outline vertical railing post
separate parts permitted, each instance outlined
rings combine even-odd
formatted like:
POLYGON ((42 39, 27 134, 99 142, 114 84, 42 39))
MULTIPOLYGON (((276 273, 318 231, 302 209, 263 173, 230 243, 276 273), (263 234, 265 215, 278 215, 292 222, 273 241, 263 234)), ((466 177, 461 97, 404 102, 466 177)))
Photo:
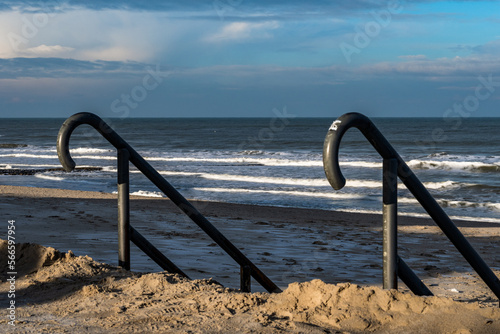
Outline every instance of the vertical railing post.
POLYGON ((398 163, 397 159, 384 159, 383 164, 383 289, 397 289, 397 181, 398 175, 397 173, 398 163))
POLYGON ((127 149, 119 149, 118 153, 118 229, 119 266, 120 266, 127 270, 130 270, 130 216, 129 193, 129 159, 130 155, 127 149))
POLYGON ((251 267, 247 265, 245 265, 240 267, 240 290, 243 292, 251 292, 251 267))

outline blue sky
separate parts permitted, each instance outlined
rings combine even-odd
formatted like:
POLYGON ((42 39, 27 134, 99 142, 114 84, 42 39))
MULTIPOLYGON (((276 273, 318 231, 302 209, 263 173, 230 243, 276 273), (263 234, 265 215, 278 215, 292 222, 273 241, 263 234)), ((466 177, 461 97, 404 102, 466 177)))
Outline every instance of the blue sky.
POLYGON ((0 117, 66 117, 76 112, 89 111, 108 117, 274 117, 273 110, 286 108, 290 114, 303 117, 336 117, 348 111, 362 112, 370 116, 408 116, 467 117, 500 116, 500 1, 380 1, 364 0, 342 1, 258 1, 254 0, 162 1, 57 1, 0 1, 0 117))

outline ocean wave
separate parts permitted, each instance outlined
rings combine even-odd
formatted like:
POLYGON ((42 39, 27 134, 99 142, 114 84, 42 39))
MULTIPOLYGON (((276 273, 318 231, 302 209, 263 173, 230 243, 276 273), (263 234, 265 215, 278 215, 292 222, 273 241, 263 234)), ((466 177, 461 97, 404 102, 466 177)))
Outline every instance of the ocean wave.
MULTIPOLYGON (((20 158, 43 159, 58 159, 58 158, 57 154, 50 155, 44 154, 22 153, 9 153, 7 154, 0 154, 0 158, 20 158)), ((101 160, 117 160, 116 156, 110 156, 88 155, 78 155, 74 157, 78 159, 101 160)))
MULTIPOLYGON (((101 156, 83 155, 77 155, 79 156, 75 156, 75 158, 80 159, 97 160, 109 160, 107 161, 117 160, 117 157, 115 156, 101 156)), ((57 156, 56 157, 57 159, 57 156)))
MULTIPOLYGON (((164 194, 160 192, 152 191, 139 190, 131 193, 129 194, 131 195, 148 197, 161 198, 166 196, 164 194)), ((118 192, 117 191, 113 191, 112 194, 118 194, 118 192)))
POLYGON ((47 155, 39 154, 19 153, 12 153, 10 154, 0 154, 0 157, 19 158, 26 158, 45 159, 58 159, 57 155, 47 155))
MULTIPOLYGON (((59 164, 7 164, 2 168, 9 169, 7 168, 20 169, 34 169, 53 168, 59 168, 62 166, 59 164)), ((81 167, 90 167, 88 166, 78 166, 81 167)))
MULTIPOLYGON (((217 164, 240 165, 252 165, 275 166, 287 166, 318 167, 322 166, 322 160, 306 160, 302 161, 298 160, 270 158, 229 157, 228 158, 200 157, 172 157, 150 156, 145 156, 145 160, 151 162, 187 162, 199 164, 213 163, 217 164)), ((75 158, 93 160, 116 160, 116 155, 105 155, 113 151, 93 148, 78 148, 70 151, 70 153, 75 155, 75 158), (93 153, 96 155, 91 155, 93 153)), ((0 154, 0 158, 21 158, 44 159, 57 159, 56 150, 45 150, 45 152, 52 152, 55 154, 40 154, 41 150, 35 150, 31 152, 15 152, 0 154)))
POLYGON ((188 172, 166 171, 159 171, 160 175, 173 176, 193 176, 200 177, 205 179, 223 181, 243 182, 286 185, 308 186, 319 187, 329 186, 329 184, 326 178, 316 179, 285 178, 274 177, 256 176, 229 174, 202 173, 196 172, 188 172))
POLYGON ((435 153, 430 154, 426 157, 434 158, 435 157, 439 157, 448 156, 448 153, 446 152, 437 152, 435 153))
POLYGON ((309 186, 328 186, 328 182, 326 178, 318 179, 310 179, 288 178, 267 177, 261 176, 247 176, 243 175, 221 174, 216 174, 202 173, 198 175, 203 178, 212 180, 233 181, 255 183, 275 184, 286 185, 309 186))
POLYGON ((438 199, 437 201, 442 207, 459 208, 484 208, 489 210, 500 211, 500 203, 482 202, 473 202, 462 200, 450 200, 438 199))
MULTIPOLYGON (((170 171, 159 171, 159 174, 163 175, 174 176, 198 176, 202 174, 203 173, 193 172, 188 172, 170 171)), ((136 172, 140 173, 142 172, 138 171, 136 172)))
POLYGON ((348 179, 347 178, 345 187, 348 188, 382 188, 382 182, 380 181, 366 180, 348 179))
MULTIPOLYGON (((329 184, 326 178, 316 178, 312 179, 296 178, 285 178, 275 177, 255 176, 228 174, 202 173, 194 172, 159 171, 160 175, 173 176, 197 176, 206 179, 223 181, 246 182, 250 183, 269 184, 290 185, 316 187, 329 187, 329 184)), ((367 180, 347 180, 347 187, 366 188, 373 188, 382 187, 382 182, 367 180)))
POLYGON ((275 166, 295 166, 310 167, 323 166, 322 161, 307 160, 303 161, 286 159, 260 158, 262 159, 254 158, 237 157, 233 158, 205 158, 183 157, 144 157, 148 161, 180 162, 210 163, 224 164, 237 165, 252 165, 275 166))
POLYGON ((454 189, 466 186, 468 186, 471 184, 456 182, 457 181, 446 180, 448 181, 436 182, 423 182, 423 185, 428 189, 432 189, 436 190, 443 189, 454 189))
MULTIPOLYGON (((466 209, 468 208, 473 209, 480 208, 489 210, 500 211, 500 203, 484 202, 473 202, 462 200, 456 200, 442 199, 436 198, 436 202, 443 208, 459 208, 466 209)), ((397 201, 401 204, 420 205, 417 199, 413 197, 398 197, 397 201)))
MULTIPOLYGON (((181 172, 163 171, 159 174, 177 176, 197 176, 208 179, 227 181, 235 181, 257 183, 306 186, 324 187, 329 185, 328 181, 324 178, 309 179, 291 178, 266 177, 260 176, 251 176, 228 174, 194 173, 196 172, 181 172)), ((373 180, 351 179, 347 179, 345 188, 382 188, 382 182, 373 180)), ((462 183, 449 180, 448 181, 438 182, 427 182, 423 183, 426 188, 431 189, 452 189, 464 186, 477 186, 473 184, 462 183)), ((397 184, 399 189, 405 189, 406 187, 401 182, 397 184)))
POLYGON ((292 152, 284 151, 267 151, 261 150, 255 149, 257 150, 247 150, 239 151, 235 153, 234 151, 221 151, 219 152, 223 155, 231 155, 235 154, 240 155, 261 155, 282 156, 289 156, 294 154, 292 152))
MULTIPOLYGON (((245 157, 217 158, 204 157, 200 158, 196 157, 146 157, 145 159, 149 161, 181 162, 191 162, 202 163, 206 162, 213 163, 238 164, 249 164, 269 166, 285 166, 308 167, 323 167, 323 163, 321 159, 315 160, 308 159, 304 160, 281 159, 271 158, 249 158, 245 157)), ((358 161, 341 161, 339 165, 346 167, 371 168, 382 168, 382 162, 358 161)))
POLYGON ((500 164, 496 163, 494 164, 490 164, 482 162, 474 161, 448 161, 426 160, 419 160, 415 159, 408 162, 408 167, 416 169, 433 169, 456 170, 463 170, 483 172, 500 172, 500 164))
MULTIPOLYGON (((115 166, 104 166, 103 168, 102 166, 102 171, 108 173, 117 173, 118 171, 117 167, 115 166)), ((136 170, 130 170, 129 173, 141 173, 140 171, 136 170)))
POLYGON ((259 194, 284 195, 292 196, 311 197, 323 198, 338 199, 366 199, 366 195, 348 194, 344 193, 326 192, 313 192, 297 191, 275 190, 259 190, 255 189, 233 188, 201 187, 195 187, 194 190, 206 192, 231 193, 259 194))
MULTIPOLYGON (((438 189, 445 190, 459 188, 463 186, 468 186, 473 184, 468 184, 447 180, 449 181, 435 182, 424 182, 423 184, 427 189, 440 190, 438 189)), ((368 180, 354 180, 346 179, 346 188, 350 187, 363 188, 382 188, 382 181, 368 180)), ((402 182, 398 182, 398 189, 406 189, 406 186, 402 182)))
POLYGON ((360 161, 342 161, 338 163, 341 165, 339 166, 345 166, 363 168, 382 168, 384 163, 380 162, 360 161))
MULTIPOLYGON (((461 200, 436 199, 437 203, 443 208, 451 208, 474 209, 478 209, 476 208, 498 211, 500 211, 500 203, 484 202, 473 202, 461 200)), ((398 203, 407 204, 418 204, 418 202, 415 198, 411 197, 398 197, 398 203)))
POLYGON ((39 173, 38 173, 34 175, 36 178, 53 181, 63 181, 67 179, 62 177, 50 175, 39 173))
POLYGON ((244 151, 239 152, 236 154, 243 155, 264 155, 266 152, 259 150, 246 150, 244 151))
POLYGON ((70 149, 70 153, 73 154, 79 154, 98 153, 106 153, 113 152, 113 150, 111 149, 103 149, 95 148, 77 147, 79 148, 70 149))
POLYGON ((140 190, 130 193, 130 195, 142 196, 149 197, 153 197, 157 198, 164 197, 166 196, 162 194, 164 193, 153 191, 149 191, 140 190))
MULTIPOLYGON (((321 159, 312 159, 309 157, 303 160, 285 158, 257 157, 268 153, 261 152, 249 153, 249 156, 239 156, 219 157, 212 155, 199 157, 187 156, 155 156, 150 151, 149 156, 144 156, 145 160, 149 162, 163 162, 170 163, 174 162, 185 163, 192 163, 200 165, 207 164, 234 165, 245 165, 266 166, 271 167, 275 166, 280 167, 323 167, 323 163, 321 159)), ((81 159, 111 161, 116 160, 116 155, 108 155, 114 151, 109 149, 89 148, 81 147, 69 150, 75 159, 81 159)), ((37 149, 32 150, 12 152, 3 154, 0 154, 0 158, 19 158, 42 159, 57 159, 57 153, 55 149, 37 149)), ((367 168, 382 168, 382 162, 358 161, 341 161, 340 165, 344 167, 367 168)))
MULTIPOLYGON (((190 172, 167 171, 159 171, 160 175, 171 176, 194 176, 213 180, 243 182, 256 183, 303 186, 321 187, 330 186, 326 178, 311 178, 307 179, 299 178, 283 178, 275 177, 253 176, 230 174, 220 174, 212 173, 190 172)), ((436 182, 425 182, 423 183, 426 188, 435 190, 454 189, 462 187, 480 187, 483 185, 456 182, 456 181, 446 180, 448 181, 436 182)), ((347 179, 345 188, 382 188, 382 181, 359 179, 347 179)), ((406 189, 405 185, 399 181, 398 185, 398 189, 406 189)), ((108 171, 117 172, 116 168, 109 167, 104 170, 108 171)), ((136 170, 135 171, 131 171, 131 173, 142 173, 136 170)))

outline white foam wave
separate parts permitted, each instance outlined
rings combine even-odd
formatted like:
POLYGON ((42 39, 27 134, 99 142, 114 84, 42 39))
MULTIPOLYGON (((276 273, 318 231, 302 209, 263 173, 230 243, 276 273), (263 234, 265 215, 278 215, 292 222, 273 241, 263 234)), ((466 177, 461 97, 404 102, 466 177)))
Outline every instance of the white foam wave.
POLYGON ((347 178, 345 187, 348 188, 382 188, 382 182, 380 181, 364 180, 348 179, 347 178))
MULTIPOLYGON (((150 197, 158 198, 165 197, 163 194, 164 193, 152 191, 139 190, 131 193, 129 194, 131 195, 139 196, 150 197)), ((113 191, 112 194, 118 194, 118 192, 117 191, 113 191)))
POLYGON ((34 176, 37 178, 53 181, 64 181, 65 179, 66 178, 55 176, 43 174, 35 174, 34 176))
POLYGON ((358 167, 365 168, 382 168, 384 163, 380 162, 358 161, 342 161, 338 163, 340 164, 340 166, 358 167))
POLYGON ((1 154, 0 157, 19 158, 29 158, 48 159, 58 159, 57 155, 41 155, 37 154, 19 153, 13 153, 11 154, 1 154))
MULTIPOLYGON (((23 158, 44 159, 58 159, 58 156, 56 154, 52 155, 39 154, 21 153, 14 153, 10 154, 1 154, 0 157, 15 158, 23 158)), ((94 155, 96 156, 88 155, 78 155, 77 158, 80 159, 101 160, 116 160, 116 156, 100 156, 94 155)))
MULTIPOLYGON (((474 202, 462 200, 457 200, 437 199, 436 200, 441 207, 445 208, 449 207, 450 208, 454 208, 473 209, 480 208, 489 210, 500 211, 500 203, 484 202, 474 202)), ((419 205, 419 202, 413 197, 398 197, 398 203, 405 204, 419 205)))
MULTIPOLYGON (((437 182, 423 182, 423 185, 428 189, 437 190, 442 189, 440 190, 446 189, 446 190, 450 189, 454 189, 462 187, 474 186, 477 184, 468 183, 464 183, 448 180, 447 181, 437 182)), ((346 187, 367 188, 382 188, 382 181, 364 180, 352 180, 346 179, 346 187)), ((398 189, 406 189, 406 186, 402 182, 398 182, 398 189)))
MULTIPOLYGON (((250 164, 270 166, 286 166, 309 167, 322 167, 323 163, 322 160, 298 160, 286 159, 264 158, 250 158, 246 157, 224 158, 215 158, 179 157, 147 157, 146 160, 151 161, 180 162, 196 162, 201 163, 205 162, 216 163, 241 164, 250 164)), ((382 168, 382 162, 358 161, 341 161, 339 165, 344 166, 363 168, 382 168)))
MULTIPOLYGON (((59 168, 62 166, 59 164, 10 164, 6 165, 11 167, 9 168, 24 169, 22 168, 26 169, 47 168, 59 168)), ((80 165, 77 167, 91 167, 89 166, 80 166, 80 165)))
POLYGON ((217 174, 201 173, 200 176, 206 179, 228 181, 233 181, 255 183, 275 184, 286 185, 309 186, 328 186, 328 181, 325 179, 309 179, 287 178, 268 177, 260 176, 230 175, 232 174, 217 174))
MULTIPOLYGON (((227 157, 223 158, 205 157, 192 157, 188 156, 180 157, 169 157, 149 156, 144 159, 150 162, 187 162, 202 164, 206 163, 219 164, 244 165, 280 166, 303 167, 323 167, 323 163, 320 159, 316 160, 298 160, 290 159, 268 158, 246 157, 227 157)), ((107 155, 114 150, 106 149, 80 147, 79 148, 71 149, 70 153, 79 159, 100 160, 116 160, 116 155, 107 155)), ((37 149, 38 154, 25 152, 18 152, 0 155, 0 157, 17 158, 50 159, 57 159, 57 155, 39 154, 42 152, 37 149)), ((339 164, 345 167, 368 168, 382 168, 382 163, 365 161, 343 161, 339 164)), ((57 153, 52 149, 45 151, 57 153)))
POLYGON ((424 182, 423 185, 428 189, 436 189, 434 190, 441 189, 452 189, 470 185, 472 184, 469 184, 461 183, 449 180, 445 181, 439 182, 424 182))
POLYGON ((219 188, 209 188, 211 187, 204 188, 198 187, 192 189, 205 192, 232 193, 244 193, 261 194, 284 195, 294 196, 309 197, 325 198, 336 199, 361 199, 366 197, 362 195, 340 193, 328 192, 313 192, 295 191, 273 190, 259 190, 251 189, 219 188))
MULTIPOLYGON (((159 174, 170 176, 195 176, 211 180, 228 181, 241 182, 258 183, 269 184, 290 185, 316 187, 321 187, 330 186, 326 178, 307 179, 295 178, 282 178, 276 177, 254 176, 227 174, 199 173, 191 172, 160 171, 159 174)), ((347 180, 347 187, 368 188, 372 188, 383 187, 381 182, 366 180, 347 180)))
POLYGON ((418 204, 418 202, 415 198, 411 197, 398 197, 397 201, 399 202, 397 203, 412 204, 418 204))
POLYGON ((143 196, 148 197, 153 197, 157 198, 164 197, 164 196, 161 192, 149 191, 140 190, 138 191, 133 192, 129 195, 143 196))
MULTIPOLYGON (((175 176, 199 176, 205 173, 190 172, 186 172, 170 171, 160 171, 158 172, 162 175, 175 176)), ((138 171, 139 173, 141 172, 139 171, 138 171)))
POLYGON ((99 153, 108 153, 114 151, 110 149, 88 148, 84 147, 77 147, 79 148, 70 149, 70 153, 73 154, 80 154, 99 153))
MULTIPOLYGON (((117 170, 116 166, 106 166, 102 167, 102 169, 103 172, 113 173, 117 173, 118 169, 117 170)), ((140 171, 136 170, 131 170, 128 172, 133 173, 141 173, 140 171)))
MULTIPOLYGON (((194 176, 213 180, 242 182, 261 183, 270 184, 291 185, 317 187, 329 186, 328 180, 321 178, 311 179, 289 178, 254 176, 227 174, 200 173, 194 172, 161 171, 160 174, 168 176, 194 176)), ((380 181, 355 179, 346 179, 346 188, 382 188, 382 182, 380 181)), ((475 184, 461 183, 449 180, 448 181, 438 182, 426 182, 422 184, 428 189, 449 189, 458 188, 464 186, 472 186, 475 184)), ((405 185, 400 182, 399 181, 398 186, 399 189, 406 189, 405 185)), ((140 173, 140 171, 131 171, 131 173, 140 173)), ((116 169, 111 169, 110 167, 109 171, 116 171, 116 169)))
POLYGON ((257 183, 274 184, 287 185, 310 186, 316 187, 324 186, 328 186, 329 184, 327 180, 322 178, 320 179, 281 178, 275 177, 253 176, 229 174, 220 174, 206 173, 188 172, 166 171, 162 171, 158 172, 162 175, 171 176, 194 176, 212 180, 225 181, 242 182, 257 183))
POLYGON ((410 168, 421 169, 433 169, 456 170, 485 170, 500 171, 500 164, 496 163, 492 164, 476 161, 448 161, 426 160, 422 160, 414 159, 407 163, 410 168))
POLYGON ((98 156, 84 155, 81 155, 74 157, 80 159, 99 160, 115 160, 118 158, 115 156, 98 156))
POLYGON ((438 199, 437 201, 440 205, 444 207, 459 208, 484 208, 490 210, 500 211, 500 203, 482 202, 473 202, 462 200, 450 200, 438 199))
POLYGON ((232 158, 205 158, 183 157, 146 157, 145 159, 148 161, 180 162, 214 163, 235 164, 249 164, 271 166, 299 166, 308 167, 319 166, 323 166, 322 161, 307 160, 303 161, 294 160, 286 159, 258 158, 248 158, 244 157, 232 158))

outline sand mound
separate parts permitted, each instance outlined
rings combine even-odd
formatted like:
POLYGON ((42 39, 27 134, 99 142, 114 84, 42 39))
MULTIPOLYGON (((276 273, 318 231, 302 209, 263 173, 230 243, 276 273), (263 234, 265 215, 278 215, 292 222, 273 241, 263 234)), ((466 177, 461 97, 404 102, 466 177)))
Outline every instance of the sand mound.
MULTIPOLYGON (((72 252, 63 253, 51 247, 44 247, 38 244, 26 243, 19 243, 15 245, 15 270, 20 277, 37 271, 44 266, 49 266, 58 261, 74 256, 72 252)), ((5 274, 10 271, 7 265, 8 257, 8 242, 4 240, 0 240, 0 274, 5 274)))
POLYGON ((399 292, 395 290, 385 290, 375 287, 361 287, 353 284, 343 283, 334 285, 325 283, 320 280, 314 280, 310 282, 292 284, 281 294, 272 296, 268 303, 267 309, 272 310, 277 314, 295 321, 310 323, 326 328, 330 327, 355 331, 370 331, 382 328, 405 332, 410 328, 423 333, 449 333, 450 327, 467 332, 468 328, 482 328, 488 331, 492 315, 497 319, 500 314, 500 309, 480 309, 477 304, 458 303, 450 299, 439 297, 420 297, 412 294, 399 292))
MULTIPOLYGON (((31 244, 20 244, 16 250, 19 260, 18 264, 26 274, 16 280, 17 327, 27 333, 50 332, 66 332, 116 333, 129 332, 209 333, 355 333, 366 332, 385 333, 394 332, 417 333, 500 333, 500 310, 496 308, 482 308, 476 303, 460 303, 449 299, 434 297, 418 297, 411 294, 345 283, 333 285, 318 280, 302 283, 292 283, 282 294, 244 293, 225 288, 213 280, 190 280, 168 273, 134 273, 94 261, 89 257, 77 257, 59 252, 53 249, 31 244)), ((0 294, 5 295, 9 287, 8 283, 1 283, 0 294)), ((0 326, 7 326, 6 320, 0 320, 0 326)), ((4 241, 0 246, 3 253, 6 247, 4 241)))

